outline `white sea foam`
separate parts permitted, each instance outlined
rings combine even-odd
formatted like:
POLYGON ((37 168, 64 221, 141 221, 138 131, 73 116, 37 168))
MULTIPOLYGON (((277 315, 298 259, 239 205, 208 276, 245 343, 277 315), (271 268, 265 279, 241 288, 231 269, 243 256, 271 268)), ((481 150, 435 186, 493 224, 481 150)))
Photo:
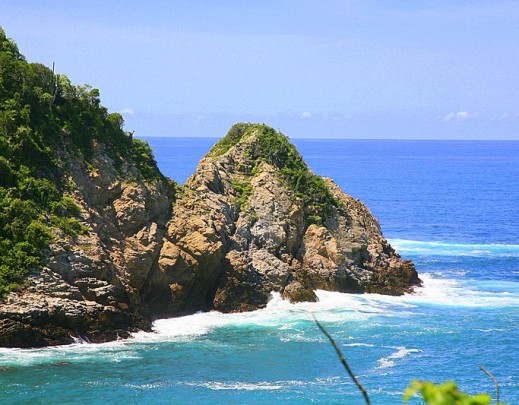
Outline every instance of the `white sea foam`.
POLYGON ((214 311, 175 318, 156 320, 153 325, 153 333, 139 332, 133 335, 135 341, 144 342, 162 340, 170 338, 175 340, 190 339, 209 333, 214 329, 230 325, 239 326, 259 326, 274 327, 281 331, 286 331, 287 336, 303 341, 307 341, 307 337, 301 335, 301 331, 294 328, 296 324, 304 321, 313 322, 312 313, 322 322, 337 322, 363 320, 385 313, 389 307, 396 305, 400 307, 411 307, 412 305, 380 295, 356 295, 316 290, 319 302, 311 303, 299 303, 293 304, 281 298, 280 293, 273 293, 271 299, 266 308, 251 312, 226 314, 214 311))
POLYGON ((519 283, 506 281, 500 283, 506 286, 509 291, 494 291, 490 289, 485 289, 485 282, 473 282, 439 278, 430 273, 424 273, 419 275, 423 282, 423 287, 416 288, 414 293, 403 296, 398 298, 410 304, 421 305, 429 305, 459 307, 481 308, 500 307, 519 307, 519 283))
POLYGON ((504 332, 505 330, 506 329, 498 328, 491 328, 483 329, 478 328, 474 329, 476 330, 483 333, 501 332, 504 332))
POLYGON ((109 360, 115 363, 130 359, 139 359, 140 355, 135 347, 132 346, 130 340, 122 340, 99 344, 75 344, 42 348, 28 349, 24 349, 0 348, 0 366, 28 366, 42 364, 68 365, 70 363, 78 361, 91 361, 95 362, 101 359, 104 361, 109 360))
MULTIPOLYGON (((101 358, 115 362, 131 359, 140 358, 139 348, 133 345, 170 341, 189 341, 210 333, 215 329, 231 326, 235 327, 262 326, 278 330, 280 341, 299 341, 304 342, 321 340, 322 336, 307 333, 308 324, 313 322, 312 313, 324 324, 346 324, 352 322, 370 322, 373 318, 412 316, 420 306, 441 306, 479 308, 504 307, 519 308, 519 282, 508 282, 506 293, 495 286, 496 281, 488 281, 488 289, 484 290, 485 280, 471 285, 469 281, 440 278, 434 274, 424 273, 419 275, 424 283, 423 287, 416 288, 415 293, 397 297, 374 294, 355 295, 316 290, 319 301, 315 303, 302 303, 292 304, 281 298, 280 294, 274 293, 266 308, 252 312, 231 314, 223 314, 216 311, 175 318, 158 320, 153 324, 153 332, 140 332, 133 334, 131 339, 101 344, 76 344, 65 346, 26 350, 0 348, 0 366, 46 364, 65 364, 76 361, 97 361, 101 358)), ((351 342, 350 345, 361 345, 363 342, 351 342)), ((394 361, 390 358, 384 361, 394 361)))
POLYGON ((204 387, 213 390, 243 390, 247 391, 264 390, 279 390, 284 388, 284 386, 269 382, 248 383, 246 382, 236 382, 226 383, 214 381, 215 382, 211 382, 197 383, 193 385, 195 385, 204 387))
POLYGON ((403 347, 395 347, 396 351, 386 357, 381 358, 378 360, 379 366, 376 368, 381 369, 386 368, 394 366, 396 361, 405 357, 413 353, 419 353, 422 351, 418 349, 408 349, 402 346, 403 347))
POLYGON ((374 347, 376 346, 372 344, 362 343, 351 343, 349 344, 344 344, 345 347, 374 347))
POLYGON ((474 244, 446 243, 439 241, 420 241, 400 239, 389 239, 390 244, 401 254, 409 254, 431 256, 463 256, 486 257, 519 257, 519 245, 513 244, 474 244))
POLYGON ((145 391, 146 390, 156 390, 164 387, 167 384, 161 383, 152 383, 138 384, 127 383, 123 384, 123 386, 128 388, 145 391))
POLYGON ((210 381, 202 382, 198 381, 186 382, 180 382, 179 385, 184 385, 198 387, 203 387, 212 390, 242 390, 246 391, 265 390, 269 391, 286 389, 291 387, 306 386, 312 386, 321 387, 325 385, 334 385, 345 377, 339 376, 330 376, 315 379, 310 381, 296 380, 266 381, 253 382, 235 381, 228 382, 216 381, 210 381))

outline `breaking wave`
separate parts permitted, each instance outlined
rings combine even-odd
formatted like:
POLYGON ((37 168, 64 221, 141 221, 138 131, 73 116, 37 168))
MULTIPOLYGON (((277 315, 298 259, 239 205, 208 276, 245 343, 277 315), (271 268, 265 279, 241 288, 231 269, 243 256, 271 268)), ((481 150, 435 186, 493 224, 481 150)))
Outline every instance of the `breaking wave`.
POLYGON ((423 352, 419 349, 408 349, 405 347, 398 347, 394 348, 396 351, 386 357, 380 358, 378 361, 379 364, 378 369, 388 368, 394 366, 396 361, 410 355, 410 354, 423 352))
POLYGON ((419 241, 402 239, 388 239, 389 243, 401 254, 423 255, 430 256, 463 256, 486 257, 519 257, 519 245, 513 244, 473 244, 451 243, 423 241, 419 241))
MULTIPOLYGON (((313 303, 302 303, 292 304, 282 298, 279 293, 274 293, 266 308, 251 312, 226 314, 215 311, 174 318, 158 320, 154 322, 152 332, 135 332, 130 339, 100 344, 77 344, 39 349, 10 349, 0 348, 0 367, 29 366, 41 364, 64 365, 77 362, 107 362, 116 363, 143 357, 143 348, 162 342, 190 342, 223 328, 241 329, 258 328, 276 332, 279 340, 305 343, 325 341, 324 337, 317 333, 307 333, 314 328, 312 314, 324 324, 333 325, 351 324, 360 325, 380 324, 381 320, 391 318, 406 318, 421 313, 421 308, 428 307, 485 308, 519 308, 519 282, 505 282, 499 289, 495 285, 485 290, 485 282, 471 284, 465 280, 458 280, 442 278, 433 273, 424 273, 419 275, 423 281, 423 287, 416 288, 414 293, 396 297, 377 294, 347 294, 319 290, 315 291, 320 301, 313 303)), ((398 359, 416 351, 395 346, 396 352, 379 360, 380 368, 391 366, 398 359)), ((371 342, 354 340, 349 342, 344 342, 345 346, 353 348, 360 346, 373 347, 371 342)), ((212 389, 236 389, 224 386, 216 386, 212 389)), ((277 389, 273 385, 264 389, 277 389)))

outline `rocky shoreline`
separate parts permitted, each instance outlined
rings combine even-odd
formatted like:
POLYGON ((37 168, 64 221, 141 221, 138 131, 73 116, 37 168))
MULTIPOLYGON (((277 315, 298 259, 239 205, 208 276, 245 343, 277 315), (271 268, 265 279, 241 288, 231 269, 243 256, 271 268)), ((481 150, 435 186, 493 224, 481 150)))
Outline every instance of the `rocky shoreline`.
POLYGON ((224 312, 247 311, 265 307, 273 290, 292 302, 316 300, 315 289, 353 293, 373 292, 396 295, 409 291, 420 282, 413 263, 402 259, 384 238, 377 221, 363 203, 345 194, 329 179, 317 179, 283 135, 263 125, 238 123, 200 162, 196 171, 182 187, 164 179, 146 180, 131 159, 116 165, 102 144, 98 144, 88 164, 70 149, 66 141, 57 153, 63 163, 68 182, 75 185, 70 195, 81 209, 80 221, 88 232, 76 236, 58 235, 47 253, 45 267, 31 275, 23 286, 9 294, 0 305, 0 346, 31 347, 72 343, 77 338, 98 342, 127 337, 131 331, 139 329, 149 330, 154 319, 190 314, 196 311, 216 310, 224 312), (292 184, 294 170, 309 184, 301 186, 292 184), (316 195, 315 190, 325 190, 323 195, 316 195), (287 165, 290 160, 297 163, 294 167, 287 165))

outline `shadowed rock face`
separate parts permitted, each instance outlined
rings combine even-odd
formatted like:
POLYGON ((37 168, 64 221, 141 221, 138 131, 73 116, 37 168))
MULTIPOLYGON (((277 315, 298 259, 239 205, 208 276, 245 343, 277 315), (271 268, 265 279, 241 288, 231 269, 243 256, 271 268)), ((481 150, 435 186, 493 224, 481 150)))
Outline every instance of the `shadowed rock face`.
POLYGON ((412 263, 402 260, 383 237, 378 223, 364 204, 345 194, 329 179, 317 181, 284 136, 262 125, 239 124, 201 160, 195 173, 175 195, 173 185, 163 181, 146 182, 130 160, 117 169, 100 147, 92 160, 95 170, 87 170, 85 163, 65 150, 60 152, 70 177, 78 185, 73 197, 82 208, 82 219, 89 232, 71 241, 64 237, 54 244, 48 255, 47 266, 29 279, 21 291, 12 293, 0 307, 0 345, 25 347, 69 343, 78 337, 96 341, 104 341, 126 336, 134 328, 149 329, 152 319, 186 314, 201 310, 215 309, 225 312, 254 310, 266 306, 271 291, 277 291, 292 302, 317 300, 314 289, 354 293, 369 292, 398 295, 421 283, 412 263), (320 187, 304 186, 308 183, 316 181, 320 187), (291 158, 297 166, 285 165, 291 158))

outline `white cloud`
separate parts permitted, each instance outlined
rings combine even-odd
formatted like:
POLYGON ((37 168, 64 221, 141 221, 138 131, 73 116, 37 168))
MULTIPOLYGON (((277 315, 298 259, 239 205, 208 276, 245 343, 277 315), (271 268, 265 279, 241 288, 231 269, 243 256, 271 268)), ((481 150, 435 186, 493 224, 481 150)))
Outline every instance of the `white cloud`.
POLYGON ((301 118, 311 118, 314 114, 310 112, 306 111, 301 114, 301 118))
POLYGON ((506 112, 494 117, 494 119, 507 120, 514 120, 518 118, 519 118, 519 113, 512 113, 506 112))
POLYGON ((131 115, 135 114, 135 111, 131 108, 127 107, 120 111, 121 114, 126 114, 131 115))
POLYGON ((461 111, 459 112, 452 112, 443 117, 443 120, 448 122, 449 121, 462 121, 470 119, 475 117, 479 114, 475 113, 470 113, 466 111, 461 111))

